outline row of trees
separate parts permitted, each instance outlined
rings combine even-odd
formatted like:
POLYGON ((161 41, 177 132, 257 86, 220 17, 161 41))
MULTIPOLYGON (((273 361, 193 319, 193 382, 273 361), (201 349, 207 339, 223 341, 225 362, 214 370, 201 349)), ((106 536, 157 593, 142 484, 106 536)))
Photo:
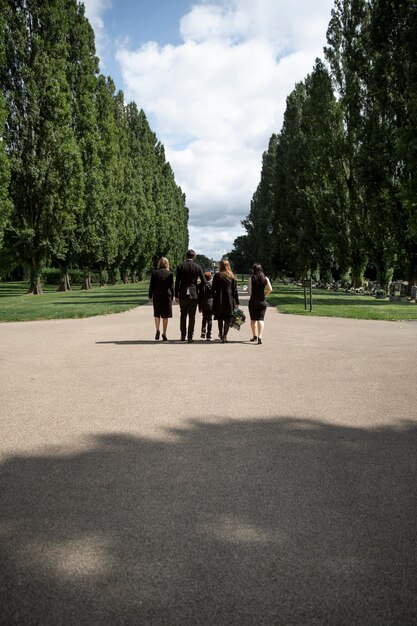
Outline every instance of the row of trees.
POLYGON ((374 266, 379 285, 387 285, 396 269, 398 275, 414 284, 417 280, 417 4, 412 0, 336 0, 327 34, 326 63, 318 59, 311 74, 295 88, 288 98, 281 132, 272 136, 263 158, 261 180, 252 200, 249 215, 243 222, 247 234, 236 239, 230 257, 239 271, 245 271, 255 259, 263 261, 271 274, 286 271, 301 277, 313 272, 325 279, 349 276, 353 286, 360 286, 365 269, 374 266))
POLYGON ((150 128, 145 115, 134 103, 125 104, 123 93, 116 90, 112 79, 99 75, 93 31, 84 13, 84 7, 75 0, 0 0, 0 267, 5 271, 19 265, 29 268, 31 293, 41 293, 41 273, 45 265, 59 266, 62 270, 61 289, 69 288, 68 268, 76 266, 85 270, 84 286, 89 287, 89 277, 93 269, 99 272, 103 283, 106 272, 112 276, 119 272, 126 278, 128 272, 143 273, 160 255, 167 255, 174 264, 181 259, 188 246, 188 212, 182 190, 176 185, 173 172, 165 157, 164 148, 150 128))

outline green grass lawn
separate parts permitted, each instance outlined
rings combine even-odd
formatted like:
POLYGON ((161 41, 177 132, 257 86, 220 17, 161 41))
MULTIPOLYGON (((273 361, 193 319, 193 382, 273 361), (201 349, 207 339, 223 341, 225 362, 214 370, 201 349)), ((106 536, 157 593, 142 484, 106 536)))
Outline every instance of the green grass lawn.
MULTIPOLYGON (((102 288, 95 286, 91 291, 83 291, 77 286, 70 292, 57 292, 55 286, 46 286, 43 296, 26 295, 27 287, 26 282, 0 283, 0 322, 74 318, 80 318, 122 312, 147 302, 148 280, 135 284, 108 286, 102 288)), ((299 287, 274 283, 274 291, 268 299, 271 305, 276 306, 280 312, 304 315, 324 316, 396 321, 394 320, 417 320, 417 304, 403 304, 391 303, 387 300, 378 300, 372 297, 313 289, 313 312, 304 310, 303 290, 299 287)))
POLYGON ((134 284, 119 284, 102 288, 96 286, 91 290, 85 291, 76 286, 69 292, 56 292, 57 286, 45 286, 45 293, 40 296, 27 295, 27 282, 0 283, 0 322, 21 321, 88 317, 122 312, 148 302, 148 280, 134 284))
POLYGON ((379 300, 371 296, 348 294, 340 291, 336 292, 313 289, 313 311, 309 312, 309 295, 307 290, 307 312, 304 308, 304 297, 302 287, 273 283, 273 293, 267 298, 270 304, 277 307, 280 312, 303 315, 322 316, 394 321, 401 320, 417 320, 417 303, 392 303, 387 300, 379 300))

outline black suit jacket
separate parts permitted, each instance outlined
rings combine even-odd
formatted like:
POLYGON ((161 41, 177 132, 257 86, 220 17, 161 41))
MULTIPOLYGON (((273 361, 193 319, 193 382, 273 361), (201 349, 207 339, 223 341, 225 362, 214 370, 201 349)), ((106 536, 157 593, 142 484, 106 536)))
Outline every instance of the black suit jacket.
POLYGON ((160 269, 152 270, 150 282, 149 287, 149 291, 148 295, 149 299, 155 296, 170 296, 172 299, 174 295, 173 280, 173 274, 169 270, 165 268, 160 269))
POLYGON ((197 288, 197 284, 198 278, 204 285, 207 282, 202 269, 201 266, 196 263, 192 260, 187 260, 177 266, 175 285, 175 297, 180 298, 189 295, 190 299, 198 299, 197 288))

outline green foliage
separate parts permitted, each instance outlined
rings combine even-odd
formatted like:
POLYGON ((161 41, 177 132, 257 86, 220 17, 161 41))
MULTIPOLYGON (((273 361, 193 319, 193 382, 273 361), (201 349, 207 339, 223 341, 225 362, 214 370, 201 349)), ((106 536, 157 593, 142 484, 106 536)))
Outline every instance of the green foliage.
POLYGON ((250 239, 248 235, 238 236, 234 241, 232 251, 227 255, 234 271, 240 274, 249 273, 253 264, 256 260, 252 249, 250 239))
POLYGON ((327 33, 328 43, 325 52, 328 68, 318 59, 311 74, 294 88, 288 99, 281 133, 272 136, 263 160, 260 183, 253 197, 248 217, 243 222, 247 235, 237 239, 230 255, 244 268, 257 259, 275 274, 286 271, 299 277, 311 274, 328 279, 332 274, 340 278, 350 272, 351 283, 358 288, 361 284, 366 266, 370 263, 376 270, 378 284, 387 286, 395 271, 414 285, 417 281, 417 4, 406 0, 335 0, 327 33), (272 239, 267 234, 272 224, 272 239))
MULTIPOLYGON (((2 247, 4 229, 8 223, 12 207, 8 189, 10 178, 10 168, 6 153, 6 144, 4 139, 5 123, 7 115, 4 98, 2 92, 0 92, 0 251, 2 247)), ((0 13, 0 67, 5 65, 5 24, 1 10, 0 13)), ((0 3, 0 8, 3 9, 3 0, 0 3)))
POLYGON ((123 92, 116 92, 112 79, 99 76, 93 31, 84 14, 84 7, 75 0, 56 0, 50 3, 37 0, 22 4, 19 0, 1 0, 0 43, 0 249, 4 230, 4 247, 0 255, 0 262, 21 264, 30 269, 30 292, 42 292, 42 270, 47 265, 59 265, 68 286, 68 268, 77 264, 87 276, 92 270, 99 272, 101 284, 108 275, 113 282, 117 275, 140 274, 150 268, 154 259, 165 253, 174 264, 181 259, 188 245, 188 214, 183 193, 177 185, 163 148, 149 127, 145 114, 133 104, 125 106, 123 92))
POLYGON ((13 209, 9 231, 9 245, 15 246, 21 260, 30 267, 30 290, 36 294, 40 289, 39 276, 43 266, 52 255, 59 259, 65 255, 69 238, 75 227, 75 216, 81 204, 82 190, 80 179, 82 172, 80 155, 71 124, 71 95, 65 72, 66 55, 65 32, 66 23, 65 16, 58 5, 33 4, 30 10, 26 5, 18 10, 14 2, 10 0, 6 10, 6 66, 2 76, 8 113, 6 140, 10 157, 11 175, 10 187, 13 209))
POLYGON ((20 282, 18 283, 0 283, 0 322, 76 318, 81 318, 123 312, 148 302, 148 282, 124 285, 123 284, 108 286, 104 289, 95 288, 90 291, 83 291, 79 288, 66 292, 56 292, 56 284, 45 285, 43 298, 34 298, 30 295, 25 294, 27 284, 20 282))
POLYGON ((203 269, 203 270, 212 269, 213 265, 213 260, 202 254, 197 254, 195 258, 195 262, 200 265, 203 269))
MULTIPOLYGON (((255 261, 262 262, 265 271, 269 274, 272 269, 272 243, 271 232, 273 227, 276 198, 276 180, 275 176, 276 160, 276 154, 278 138, 276 135, 272 135, 269 143, 268 150, 263 154, 262 163, 261 179, 257 189, 254 194, 251 203, 251 207, 249 215, 242 223, 248 233, 253 259, 251 264, 255 261)), ((244 267, 242 271, 247 271, 248 267, 244 267)), ((242 263, 243 259, 239 259, 240 263, 242 263)))

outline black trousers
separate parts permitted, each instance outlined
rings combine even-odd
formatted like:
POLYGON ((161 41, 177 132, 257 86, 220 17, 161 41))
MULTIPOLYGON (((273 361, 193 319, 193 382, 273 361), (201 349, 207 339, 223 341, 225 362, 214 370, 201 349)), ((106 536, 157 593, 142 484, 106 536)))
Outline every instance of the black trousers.
POLYGON ((197 307, 198 301, 197 299, 192 299, 188 296, 183 296, 179 298, 180 308, 180 327, 181 337, 184 338, 187 336, 187 315, 188 317, 188 339, 192 339, 194 332, 196 311, 197 307))
POLYGON ((206 333, 206 327, 207 329, 207 338, 211 338, 212 326, 212 312, 210 311, 203 311, 202 314, 202 326, 201 331, 202 333, 206 333))

